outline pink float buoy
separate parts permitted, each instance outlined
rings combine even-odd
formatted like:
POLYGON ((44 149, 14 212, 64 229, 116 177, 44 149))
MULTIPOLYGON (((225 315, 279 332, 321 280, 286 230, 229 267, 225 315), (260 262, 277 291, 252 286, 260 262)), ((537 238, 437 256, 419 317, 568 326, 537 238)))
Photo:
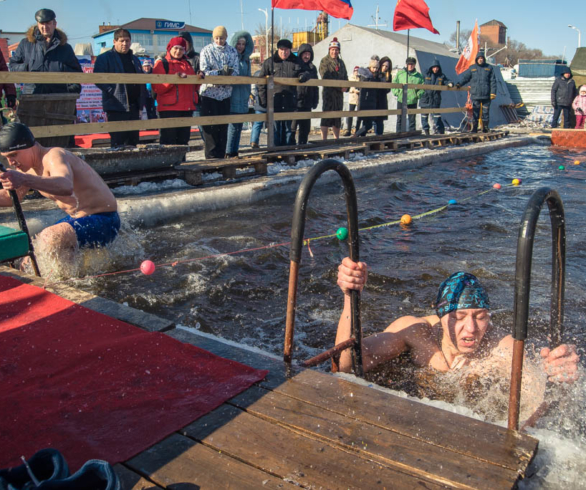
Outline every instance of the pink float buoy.
POLYGON ((155 266, 154 262, 153 262, 149 260, 146 260, 141 263, 140 269, 142 273, 146 275, 150 275, 154 273, 155 271, 156 266, 155 266))
POLYGON ((501 189, 501 184, 497 183, 496 182, 493 186, 493 188, 497 190, 501 189))

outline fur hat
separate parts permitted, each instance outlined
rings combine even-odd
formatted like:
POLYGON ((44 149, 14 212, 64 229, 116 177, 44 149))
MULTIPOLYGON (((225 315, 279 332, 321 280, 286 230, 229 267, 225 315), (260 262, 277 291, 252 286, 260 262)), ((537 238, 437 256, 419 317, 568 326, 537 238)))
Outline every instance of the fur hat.
POLYGON ((341 49, 341 45, 337 38, 335 36, 330 42, 328 48, 329 49, 334 48, 338 48, 340 51, 341 49))
POLYGON ((282 48, 288 49, 292 49, 292 44, 290 40, 286 39, 280 39, 277 43, 277 49, 282 48))
POLYGON ((213 29, 213 38, 217 37, 221 37, 225 39, 227 39, 228 36, 226 28, 223 26, 218 26, 213 29))

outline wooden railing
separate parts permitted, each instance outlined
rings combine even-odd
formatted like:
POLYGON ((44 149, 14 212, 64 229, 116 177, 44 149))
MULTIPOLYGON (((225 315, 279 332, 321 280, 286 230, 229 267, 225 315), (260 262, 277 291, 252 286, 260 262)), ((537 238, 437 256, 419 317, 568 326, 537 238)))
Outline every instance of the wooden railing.
POLYGON ((430 109, 408 109, 405 97, 401 108, 389 110, 288 112, 282 113, 274 111, 273 100, 275 85, 355 88, 401 89, 405 91, 409 89, 445 91, 467 91, 468 87, 458 89, 445 86, 414 84, 401 84, 378 82, 367 82, 311 79, 303 84, 294 78, 215 76, 209 76, 202 80, 192 76, 183 79, 175 75, 87 73, 0 72, 0 83, 51 84, 61 83, 96 84, 153 84, 170 83, 179 85, 188 84, 240 85, 244 84, 267 85, 267 112, 262 114, 245 114, 205 117, 192 117, 101 123, 88 123, 69 125, 40 126, 30 128, 36 138, 138 130, 148 130, 188 126, 196 126, 263 121, 268 125, 268 147, 274 147, 273 121, 326 118, 359 117, 363 118, 393 115, 401 116, 401 130, 406 131, 407 114, 449 113, 463 112, 462 107, 430 109))

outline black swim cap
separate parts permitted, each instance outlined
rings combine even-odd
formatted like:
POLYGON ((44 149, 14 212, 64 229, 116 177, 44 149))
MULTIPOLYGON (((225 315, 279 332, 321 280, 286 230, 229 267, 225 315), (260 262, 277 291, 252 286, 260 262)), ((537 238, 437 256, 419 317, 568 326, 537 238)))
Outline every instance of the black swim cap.
POLYGON ((32 133, 28 127, 22 123, 12 122, 7 124, 0 129, 0 152, 7 152, 25 149, 32 147, 35 143, 35 139, 32 133))

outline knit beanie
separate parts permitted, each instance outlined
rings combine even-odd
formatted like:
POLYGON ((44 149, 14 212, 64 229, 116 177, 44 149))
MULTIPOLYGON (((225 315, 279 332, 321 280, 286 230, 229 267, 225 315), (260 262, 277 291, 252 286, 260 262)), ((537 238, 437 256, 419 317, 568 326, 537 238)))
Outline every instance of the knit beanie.
POLYGON ((220 37, 227 39, 228 36, 226 28, 223 26, 218 26, 214 28, 213 33, 213 38, 220 37))
POLYGON ((340 51, 341 49, 341 45, 337 38, 335 36, 329 44, 328 49, 333 48, 338 48, 340 51))
POLYGON ((180 46, 187 50, 187 43, 185 39, 181 37, 173 37, 169 42, 167 46, 167 51, 170 51, 173 47, 178 46, 180 46))

